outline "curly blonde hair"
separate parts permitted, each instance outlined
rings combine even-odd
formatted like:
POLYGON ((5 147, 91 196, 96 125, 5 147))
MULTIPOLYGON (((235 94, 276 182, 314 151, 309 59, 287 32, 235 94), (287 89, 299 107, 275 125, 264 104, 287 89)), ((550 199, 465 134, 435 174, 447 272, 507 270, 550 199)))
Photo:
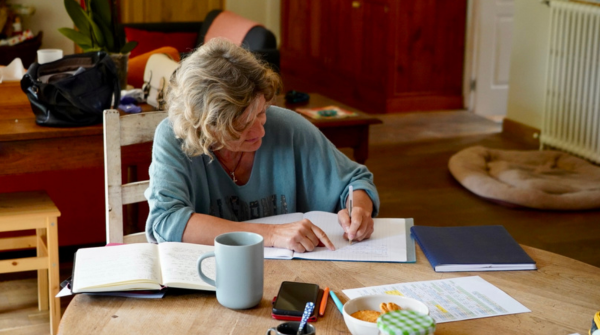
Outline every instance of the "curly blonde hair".
POLYGON ((211 150, 218 150, 224 147, 226 142, 239 139, 241 133, 255 121, 251 118, 244 120, 240 119, 246 108, 258 101, 257 97, 263 93, 266 102, 270 103, 281 88, 281 80, 279 75, 258 59, 250 52, 225 39, 215 38, 209 41, 183 60, 171 79, 167 100, 168 115, 176 137, 182 140, 182 151, 190 157, 206 154, 212 159, 211 150))

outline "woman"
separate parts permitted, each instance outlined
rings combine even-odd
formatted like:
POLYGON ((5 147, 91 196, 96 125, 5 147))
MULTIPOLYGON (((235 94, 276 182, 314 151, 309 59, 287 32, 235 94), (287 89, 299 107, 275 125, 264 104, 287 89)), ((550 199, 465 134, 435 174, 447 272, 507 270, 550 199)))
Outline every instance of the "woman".
POLYGON ((212 245, 217 235, 232 231, 246 231, 258 233, 264 237, 264 245, 290 249, 299 252, 312 251, 318 244, 334 250, 334 246, 322 230, 307 220, 281 225, 258 224, 240 222, 272 215, 315 210, 336 212, 347 239, 359 241, 370 237, 374 229, 372 217, 378 212, 379 201, 372 175, 364 166, 353 162, 335 148, 319 130, 297 113, 270 105, 281 85, 279 76, 256 59, 250 52, 223 39, 213 39, 183 60, 171 81, 168 99, 168 118, 159 125, 155 135, 152 163, 150 169, 150 186, 145 194, 150 206, 146 229, 149 241, 179 241, 212 245), (350 184, 354 189, 354 204, 350 221, 345 202, 350 184))

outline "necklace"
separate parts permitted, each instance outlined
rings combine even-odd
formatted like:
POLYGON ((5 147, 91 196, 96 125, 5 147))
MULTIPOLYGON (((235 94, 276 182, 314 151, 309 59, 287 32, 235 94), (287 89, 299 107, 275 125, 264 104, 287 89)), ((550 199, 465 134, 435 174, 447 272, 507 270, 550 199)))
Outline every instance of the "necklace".
POLYGON ((227 171, 227 172, 231 177, 234 183, 238 183, 236 182, 238 181, 235 176, 235 172, 238 168, 240 164, 244 154, 244 152, 242 152, 233 170, 230 170, 224 162, 222 161, 222 157, 219 155, 217 155, 217 158, 221 158, 219 160, 221 164, 227 171))

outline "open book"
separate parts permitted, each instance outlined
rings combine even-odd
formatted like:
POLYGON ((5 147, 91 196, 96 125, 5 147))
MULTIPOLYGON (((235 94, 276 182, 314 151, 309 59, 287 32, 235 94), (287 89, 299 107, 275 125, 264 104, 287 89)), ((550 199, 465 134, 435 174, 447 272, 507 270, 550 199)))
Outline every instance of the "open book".
POLYGON ((265 258, 272 259, 301 259, 372 262, 415 262, 415 248, 414 241, 410 236, 410 229, 413 225, 413 219, 394 219, 378 218, 374 219, 374 232, 370 238, 359 242, 355 240, 351 245, 343 236, 344 232, 338 221, 337 214, 318 211, 303 213, 297 213, 278 215, 247 221, 253 223, 284 224, 299 221, 306 218, 325 232, 335 247, 336 251, 331 251, 325 247, 317 247, 312 252, 298 253, 287 249, 275 248, 265 248, 265 258))
MULTIPOLYGON (((200 255, 214 250, 213 246, 184 243, 168 243, 159 244, 141 243, 113 246, 79 249, 76 253, 73 275, 73 293, 122 291, 137 290, 159 290, 165 287, 169 287, 212 291, 216 290, 214 286, 208 284, 201 280, 197 272, 196 262, 200 255)), ((209 258, 203 263, 203 268, 208 277, 215 278, 214 258, 209 258)))

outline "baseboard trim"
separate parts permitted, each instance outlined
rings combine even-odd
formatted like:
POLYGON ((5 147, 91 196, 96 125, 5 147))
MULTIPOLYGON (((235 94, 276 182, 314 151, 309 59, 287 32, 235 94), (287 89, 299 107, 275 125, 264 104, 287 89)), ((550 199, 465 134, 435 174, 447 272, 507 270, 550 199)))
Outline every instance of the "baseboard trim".
POLYGON ((539 147, 540 143, 539 139, 541 131, 538 129, 504 117, 502 131, 503 136, 506 136, 513 140, 528 144, 534 146, 539 147))

